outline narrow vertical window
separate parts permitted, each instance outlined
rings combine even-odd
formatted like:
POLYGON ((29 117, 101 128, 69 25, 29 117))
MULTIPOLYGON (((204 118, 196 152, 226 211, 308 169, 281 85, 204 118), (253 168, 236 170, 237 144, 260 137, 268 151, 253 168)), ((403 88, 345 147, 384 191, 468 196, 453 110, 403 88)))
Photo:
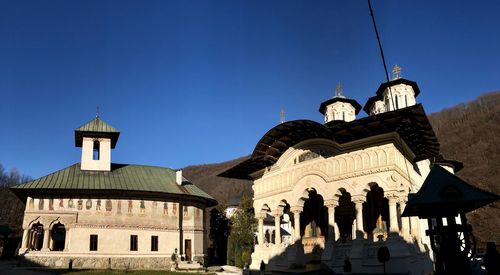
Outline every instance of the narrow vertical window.
POLYGON ((151 236, 151 251, 158 251, 158 236, 151 236))
POLYGON ((100 148, 100 144, 98 140, 94 140, 93 147, 93 160, 99 160, 100 158, 100 154, 99 150, 100 148))
POLYGON ((98 249, 98 235, 90 235, 90 245, 89 250, 92 251, 97 251, 98 249))
POLYGON ((398 101, 399 97, 397 94, 395 97, 395 103, 396 109, 399 109, 399 99, 398 101))
POLYGON ((406 106, 404 107, 408 107, 408 97, 409 96, 405 95, 405 104, 406 106))
POLYGON ((131 235, 130 238, 130 251, 137 251, 138 249, 138 236, 136 235, 131 235))
POLYGON ((342 120, 346 121, 345 120, 345 111, 343 111, 342 114, 342 120))

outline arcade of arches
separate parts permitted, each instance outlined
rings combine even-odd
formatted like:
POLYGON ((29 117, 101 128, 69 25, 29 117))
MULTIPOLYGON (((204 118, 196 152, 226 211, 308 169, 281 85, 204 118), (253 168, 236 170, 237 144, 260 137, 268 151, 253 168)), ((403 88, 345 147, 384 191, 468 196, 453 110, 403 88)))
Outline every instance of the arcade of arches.
MULTIPOLYGON (((380 246, 389 246, 394 256, 405 259, 403 265, 429 258, 428 239, 424 234, 428 226, 416 217, 400 217, 404 210, 409 193, 420 186, 429 170, 430 161, 425 160, 409 167, 413 167, 409 174, 404 172, 408 163, 405 156, 390 144, 363 149, 362 154, 371 154, 370 150, 377 151, 384 150, 385 157, 366 163, 362 161, 360 166, 342 163, 343 155, 328 157, 317 157, 303 161, 296 161, 307 149, 292 148, 280 158, 274 167, 267 169, 254 180, 254 205, 258 222, 257 241, 252 258, 252 268, 259 268, 254 264, 263 261, 270 268, 282 268, 293 265, 320 262, 327 265, 333 270, 341 270, 345 259, 349 258, 352 264, 360 267, 359 272, 369 272, 373 266, 378 269, 377 251, 380 246)), ((406 265, 400 270, 408 270, 406 265)))
POLYGON ((24 229, 24 234, 23 238, 22 249, 27 249, 33 251, 67 251, 69 242, 66 239, 67 234, 67 230, 66 226, 59 221, 55 222, 42 221, 38 220, 36 222, 32 222, 29 227, 24 229))

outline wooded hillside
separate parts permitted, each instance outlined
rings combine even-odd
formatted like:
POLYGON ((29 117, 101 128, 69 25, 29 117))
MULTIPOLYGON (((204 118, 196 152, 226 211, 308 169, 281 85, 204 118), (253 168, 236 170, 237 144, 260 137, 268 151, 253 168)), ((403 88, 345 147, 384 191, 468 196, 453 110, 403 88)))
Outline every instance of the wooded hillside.
MULTIPOLYGON (((500 91, 483 95, 473 101, 455 106, 430 115, 430 120, 441 146, 441 151, 446 158, 459 160, 464 163, 464 169, 456 174, 472 185, 500 195, 500 91)), ((482 242, 491 240, 498 244, 500 243, 500 201, 470 213, 468 217, 473 227, 473 234, 482 242)))

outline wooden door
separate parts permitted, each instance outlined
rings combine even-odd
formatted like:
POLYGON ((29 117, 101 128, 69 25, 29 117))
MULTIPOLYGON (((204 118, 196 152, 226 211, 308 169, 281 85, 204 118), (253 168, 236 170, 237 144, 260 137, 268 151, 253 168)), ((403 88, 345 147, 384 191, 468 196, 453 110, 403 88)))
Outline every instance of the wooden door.
POLYGON ((187 239, 185 241, 185 251, 186 261, 192 261, 191 243, 191 240, 187 239))

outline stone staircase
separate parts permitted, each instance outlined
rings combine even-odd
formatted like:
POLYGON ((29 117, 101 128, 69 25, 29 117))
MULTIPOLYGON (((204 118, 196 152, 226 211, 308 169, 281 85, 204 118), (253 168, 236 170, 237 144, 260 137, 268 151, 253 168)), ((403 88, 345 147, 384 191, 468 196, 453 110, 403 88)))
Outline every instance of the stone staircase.
POLYGON ((205 269, 200 263, 196 262, 180 261, 178 264, 176 271, 185 272, 204 272, 205 270, 205 269))

